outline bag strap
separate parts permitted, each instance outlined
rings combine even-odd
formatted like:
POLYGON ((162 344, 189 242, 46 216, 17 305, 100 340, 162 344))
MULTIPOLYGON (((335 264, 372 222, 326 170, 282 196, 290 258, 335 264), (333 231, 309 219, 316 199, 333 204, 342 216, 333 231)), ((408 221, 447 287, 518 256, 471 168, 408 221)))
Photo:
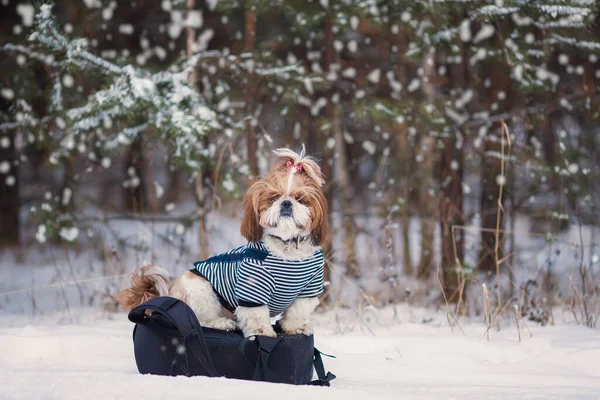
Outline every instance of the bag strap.
MULTIPOLYGON (((131 310, 128 316, 129 320, 134 323, 149 326, 154 330, 164 334, 181 336, 185 339, 183 345, 190 349, 195 356, 205 369, 209 376, 220 376, 215 368, 206 344, 201 326, 195 315, 186 304, 177 299, 164 296, 152 299, 138 306, 131 310), (159 324, 154 317, 152 318, 146 314, 146 310, 151 310, 167 320, 175 329, 159 324)), ((189 375, 189 370, 187 370, 185 375, 189 375)))
MULTIPOLYGON (((259 381, 266 379, 272 382, 282 382, 279 378, 268 366, 268 362, 270 355, 281 340, 281 337, 273 338, 262 336, 254 336, 259 348, 259 352, 255 366, 254 374, 252 380, 259 381)), ((329 387, 331 381, 337 376, 330 372, 325 372, 322 355, 334 358, 336 357, 320 352, 316 347, 314 350, 313 363, 318 379, 308 383, 308 385, 321 386, 329 387)), ((246 338, 240 345, 239 349, 247 362, 251 363, 246 356, 245 347, 249 338, 246 338)))
POLYGON ((268 366, 268 362, 270 355, 275 348, 281 341, 281 337, 274 338, 263 336, 262 337, 256 336, 255 339, 260 347, 254 374, 252 380, 267 380, 271 382, 281 382, 281 380, 268 366))
POLYGON ((314 380, 309 383, 311 385, 320 386, 324 386, 329 387, 332 380, 336 378, 334 374, 330 372, 325 373, 324 365, 322 359, 322 354, 329 357, 336 358, 333 356, 322 353, 315 347, 314 352, 313 364, 318 377, 318 379, 314 380))

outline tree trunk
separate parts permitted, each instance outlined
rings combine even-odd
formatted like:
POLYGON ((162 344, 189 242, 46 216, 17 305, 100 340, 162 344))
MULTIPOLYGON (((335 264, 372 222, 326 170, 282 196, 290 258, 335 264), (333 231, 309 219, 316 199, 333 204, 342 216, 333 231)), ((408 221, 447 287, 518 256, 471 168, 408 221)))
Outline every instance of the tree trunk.
MULTIPOLYGON (((425 280, 429 279, 434 269, 434 239, 436 215, 438 211, 435 202, 431 196, 430 191, 433 185, 433 178, 435 162, 434 157, 434 151, 435 141, 433 137, 426 135, 421 138, 417 151, 417 155, 421 159, 414 179, 418 187, 419 209, 419 213, 421 221, 421 254, 417 274, 418 279, 425 280)), ((436 71, 435 55, 435 51, 430 51, 424 63, 424 71, 427 79, 423 84, 423 93, 428 102, 432 103, 438 90, 435 83, 438 82, 436 71)))
POLYGON ((199 226, 198 231, 199 235, 200 257, 202 259, 207 259, 209 256, 209 248, 208 235, 207 222, 206 191, 204 185, 204 170, 202 167, 196 174, 194 183, 196 194, 196 198, 198 206, 199 219, 198 222, 199 226))
MULTIPOLYGON (((501 123, 495 123, 483 141, 483 150, 481 174, 481 196, 480 201, 481 227, 488 231, 481 230, 481 248, 478 266, 480 271, 490 274, 500 273, 500 265, 497 265, 497 261, 503 258, 503 251, 504 235, 500 231, 497 236, 493 231, 497 229, 504 230, 504 213, 498 208, 504 205, 504 198, 499 198, 499 178, 506 182, 506 174, 502 176, 502 161, 501 156, 502 152, 503 130, 501 123)), ((493 85, 485 92, 484 104, 490 107, 493 102, 497 102, 499 92, 504 90, 507 100, 500 102, 499 112, 507 111, 507 103, 511 103, 510 82, 510 71, 495 67, 490 73, 493 85)), ((505 158, 508 150, 505 146, 505 158)))
POLYGON ((464 224, 463 208, 463 196, 461 184, 463 175, 463 148, 456 145, 456 133, 441 139, 442 148, 439 169, 439 177, 440 187, 439 202, 441 233, 441 262, 443 275, 444 293, 449 302, 458 302, 460 297, 461 272, 459 268, 459 260, 463 259, 463 253, 464 243, 462 231, 452 231, 452 226, 464 224))
MULTIPOLYGON (((325 188, 325 196, 329 206, 328 221, 328 236, 322 248, 326 263, 324 274, 324 278, 326 282, 331 282, 331 269, 334 258, 333 245, 333 239, 335 235, 333 228, 333 208, 334 192, 333 167, 335 149, 328 149, 327 145, 327 141, 329 137, 335 136, 331 128, 322 139, 320 147, 324 149, 322 171, 326 181, 328 183, 325 188)), ((336 59, 336 53, 334 47, 334 40, 331 17, 329 14, 325 19, 323 28, 324 30, 324 45, 325 49, 323 71, 328 71, 331 65, 335 63, 336 59)), ((329 103, 326 107, 323 114, 329 122, 333 121, 333 106, 329 103)), ((322 298, 327 302, 331 302, 330 291, 330 286, 326 286, 324 294, 322 298)))
MULTIPOLYGON (((339 202, 341 210, 343 239, 343 251, 345 255, 346 272, 349 277, 358 277, 360 274, 360 268, 357 260, 355 242, 357 231, 353 217, 352 196, 348 167, 346 145, 343 137, 342 112, 341 105, 335 104, 331 104, 327 106, 326 112, 329 117, 331 124, 331 132, 335 141, 334 153, 332 158, 335 166, 335 192, 339 194, 339 202)), ((334 47, 334 37, 332 17, 328 14, 324 24, 325 48, 325 62, 324 71, 329 71, 331 67, 337 60, 337 54, 334 47)), ((333 197, 333 191, 330 189, 329 199, 331 208, 333 197)))
POLYGON ((342 228, 344 237, 343 244, 343 249, 346 259, 347 276, 355 278, 360 276, 360 269, 356 254, 355 240, 357 233, 357 228, 354 220, 352 202, 352 187, 351 189, 348 167, 346 145, 343 137, 342 116, 341 106, 337 105, 333 107, 333 125, 336 155, 335 156, 335 167, 336 181, 340 196, 340 201, 342 220, 342 228))
POLYGON ((306 148, 307 154, 316 154, 318 151, 318 141, 319 133, 317 129, 315 118, 312 115, 309 110, 302 110, 301 114, 304 114, 305 118, 302 119, 305 121, 306 129, 306 133, 304 143, 306 144, 306 148))
POLYGON ((61 212, 73 212, 74 208, 74 196, 75 192, 74 183, 75 170, 74 165, 76 160, 72 158, 68 158, 64 160, 63 167, 64 168, 63 179, 61 187, 61 199, 60 208, 61 212))
POLYGON ((14 165, 18 160, 18 155, 15 144, 16 131, 12 130, 0 135, 0 172, 0 203, 0 247, 5 247, 18 246, 20 243, 20 206, 19 181, 19 165, 14 165), (6 173, 2 172, 8 169, 6 173))
MULTIPOLYGON (((181 196, 181 185, 182 175, 181 170, 171 164, 172 160, 169 158, 167 166, 166 165, 168 177, 169 175, 168 190, 164 201, 167 203, 175 203, 180 200, 181 196)), ((157 206, 160 202, 160 199, 157 198, 157 206)))
POLYGON ((422 160, 419 165, 416 178, 419 183, 419 211, 421 222, 421 255, 417 273, 417 278, 423 280, 429 279, 434 270, 434 238, 437 207, 433 197, 431 196, 430 191, 433 183, 432 179, 434 168, 434 151, 435 140, 429 136, 424 136, 418 150, 418 154, 422 160))
MULTIPOLYGON (((16 148, 15 142, 17 130, 11 130, 0 133, 0 248, 5 247, 18 246, 20 243, 20 202, 19 155, 16 148)), ((8 114, 10 103, 0 96, 0 114, 8 114)))
MULTIPOLYGON (((208 170, 207 166, 201 166, 196 173, 193 185, 197 204, 198 222, 198 228, 200 255, 200 259, 207 259, 209 256, 208 230, 207 217, 208 212, 207 208, 205 179, 208 174, 208 170)), ((188 58, 193 57, 193 48, 196 38, 196 32, 194 28, 188 27, 186 31, 187 54, 188 58)), ((188 78, 190 85, 197 91, 197 76, 195 68, 188 78)), ((187 13, 192 12, 196 6, 196 0, 187 0, 187 13)))
MULTIPOLYGON (((485 229, 490 229, 493 231, 481 231, 481 250, 478 265, 478 269, 489 274, 495 274, 496 270, 495 252, 496 240, 496 236, 494 232, 497 224, 499 186, 498 182, 501 172, 501 160, 496 156, 489 155, 492 154, 500 154, 500 148, 501 132, 497 128, 495 132, 488 134, 484 141, 481 174, 481 195, 480 199, 481 209, 481 227, 485 229)), ((498 246, 498 258, 502 259, 502 246, 498 246)), ((503 226, 501 222, 500 226, 501 230, 503 226)), ((501 221, 504 219, 501 214, 501 221)))
MULTIPOLYGON (((254 54, 256 49, 256 10, 254 5, 246 4, 244 11, 245 21, 245 39, 244 52, 254 54)), ((249 169, 252 176, 255 177, 259 174, 256 154, 257 152, 257 141, 254 129, 252 118, 247 118, 246 123, 247 154, 249 169)), ((246 117, 254 116, 254 100, 256 85, 256 78, 253 72, 249 71, 246 80, 245 93, 246 117)))
POLYGON ((404 201, 401 211, 401 227, 403 250, 403 270, 405 275, 409 276, 413 275, 414 269, 410 252, 410 238, 409 215, 411 176, 411 165, 412 149, 410 149, 406 124, 396 125, 396 140, 398 147, 399 164, 403 173, 402 182, 402 197, 404 201))
POLYGON ((146 211, 148 207, 147 189, 145 173, 145 163, 143 151, 143 137, 141 132, 132 143, 128 151, 125 167, 125 175, 127 180, 130 184, 124 189, 126 211, 136 213, 142 213, 146 211))
MULTIPOLYGON (((333 226, 333 214, 331 211, 333 204, 333 185, 331 184, 332 180, 332 167, 331 165, 333 157, 330 151, 326 151, 323 155, 322 171, 327 183, 325 189, 325 197, 329 207, 328 220, 328 228, 327 237, 322 248, 323 254, 325 259, 324 280, 326 282, 331 282, 331 270, 334 257, 333 248, 332 244, 334 235, 333 226)), ((325 289, 323 297, 328 303, 330 300, 328 294, 330 290, 329 284, 325 289)))
MULTIPOLYGON (((463 210, 463 193, 462 188, 464 161, 463 142, 465 134, 460 127, 454 127, 452 131, 438 142, 442 147, 439 164, 440 203, 439 207, 440 213, 442 252, 441 257, 444 291, 447 301, 460 304, 464 299, 464 291, 466 282, 461 262, 464 258, 464 232, 460 230, 452 230, 455 225, 464 225, 465 221, 463 210)), ((467 48, 462 46, 462 63, 449 66, 449 87, 456 89, 464 89, 468 87, 469 70, 468 63, 469 57, 467 48)), ((428 95, 433 96, 434 92, 428 95)))

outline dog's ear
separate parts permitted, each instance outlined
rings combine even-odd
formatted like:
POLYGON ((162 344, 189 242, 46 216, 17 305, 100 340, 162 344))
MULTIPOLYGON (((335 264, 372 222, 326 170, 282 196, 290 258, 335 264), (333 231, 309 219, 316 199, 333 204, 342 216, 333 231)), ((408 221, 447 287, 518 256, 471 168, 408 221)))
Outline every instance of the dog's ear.
POLYGON ((245 206, 243 219, 241 224, 240 233, 250 242, 257 242, 262 239, 263 229, 259 222, 259 214, 258 209, 259 199, 257 196, 259 195, 258 190, 260 179, 256 179, 248 189, 245 195, 244 202, 245 206))
POLYGON ((328 229, 328 206, 327 201, 321 189, 317 189, 316 201, 311 201, 311 210, 313 217, 310 236, 311 236, 311 241, 314 246, 322 246, 327 239, 328 229))

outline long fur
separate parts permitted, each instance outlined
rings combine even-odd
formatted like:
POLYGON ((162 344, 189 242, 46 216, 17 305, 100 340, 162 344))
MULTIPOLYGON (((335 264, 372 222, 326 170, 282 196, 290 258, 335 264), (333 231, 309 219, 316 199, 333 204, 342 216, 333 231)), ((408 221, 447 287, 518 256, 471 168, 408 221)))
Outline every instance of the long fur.
MULTIPOLYGON (((275 150, 276 161, 268 174, 255 180, 248 189, 244 199, 244 215, 240 230, 243 236, 250 242, 263 241, 270 251, 285 259, 302 259, 312 254, 326 240, 328 207, 323 191, 324 179, 317 162, 305 154, 304 147, 300 154, 288 149, 275 150), (289 246, 281 240, 310 236, 310 240, 304 240, 295 246, 289 246), (288 199, 291 203, 291 215, 282 215, 282 203, 288 199)), ((245 336, 258 335, 274 336, 267 306, 255 307, 237 307, 234 315, 222 307, 209 282, 190 272, 184 273, 169 286, 168 273, 155 265, 148 265, 132 273, 131 286, 118 294, 116 298, 124 309, 129 310, 155 297, 168 295, 182 300, 192 308, 203 326, 226 330, 234 329, 237 321, 245 336)), ((309 316, 319 302, 315 299, 297 298, 285 312, 282 322, 286 333, 310 333, 309 316)))
POLYGON ((270 320, 269 310, 267 306, 261 306, 259 307, 237 307, 235 314, 237 319, 245 337, 256 335, 259 335, 275 337, 277 336, 271 325, 270 320))
POLYGON ((309 335, 313 333, 309 318, 311 313, 312 313, 319 303, 319 300, 315 297, 310 298, 297 298, 294 303, 291 304, 285 312, 281 322, 281 325, 285 333, 293 335, 298 334, 304 334, 309 335))
POLYGON ((261 240, 264 233, 265 221, 261 221, 260 216, 265 214, 266 210, 273 205, 274 201, 286 195, 296 200, 310 209, 311 221, 309 226, 303 227, 306 231, 310 231, 311 241, 314 246, 320 246, 326 241, 328 225, 328 206, 322 187, 324 183, 321 170, 314 159, 301 153, 300 155, 288 149, 279 149, 274 151, 277 158, 274 165, 269 174, 254 181, 246 193, 244 200, 245 206, 244 215, 240 230, 241 234, 249 241, 256 242, 261 240), (288 194, 288 184, 289 172, 288 161, 291 161, 293 166, 302 165, 302 170, 294 174, 292 187, 288 194))
POLYGON ((180 299, 190 306, 196 315, 201 325, 207 327, 229 331, 235 329, 236 324, 231 313, 222 307, 210 283, 206 280, 188 271, 181 275, 178 279, 174 281, 169 291, 170 296, 180 299))
POLYGON ((320 167, 314 158, 310 156, 306 156, 304 145, 300 154, 299 154, 288 148, 280 148, 273 151, 276 157, 274 165, 274 169, 280 170, 285 168, 288 160, 292 161, 294 165, 302 164, 303 170, 305 174, 319 186, 323 186, 325 183, 320 167))
POLYGON ((169 280, 167 271, 155 265, 147 265, 135 271, 131 275, 131 286, 114 296, 124 310, 129 311, 135 307, 153 298, 169 295, 169 280))

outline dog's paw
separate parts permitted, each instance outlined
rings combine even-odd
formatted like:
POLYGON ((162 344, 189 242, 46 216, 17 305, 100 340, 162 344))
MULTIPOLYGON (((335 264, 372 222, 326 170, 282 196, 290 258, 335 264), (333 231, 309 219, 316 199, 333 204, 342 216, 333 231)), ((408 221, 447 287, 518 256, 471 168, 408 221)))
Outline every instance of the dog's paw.
POLYGON ((285 334, 290 335, 305 334, 303 335, 309 336, 313 334, 313 330, 312 326, 308 324, 304 324, 301 326, 285 325, 285 323, 282 327, 285 334))
POLYGON ((232 319, 226 318, 220 318, 209 322, 205 324, 206 327, 211 328, 227 331, 231 331, 235 330, 236 326, 236 321, 232 319))
POLYGON ((244 330, 244 335, 245 337, 258 336, 262 336, 277 337, 277 335, 271 326, 267 326, 269 327, 265 327, 256 329, 248 330, 249 331, 244 330))

